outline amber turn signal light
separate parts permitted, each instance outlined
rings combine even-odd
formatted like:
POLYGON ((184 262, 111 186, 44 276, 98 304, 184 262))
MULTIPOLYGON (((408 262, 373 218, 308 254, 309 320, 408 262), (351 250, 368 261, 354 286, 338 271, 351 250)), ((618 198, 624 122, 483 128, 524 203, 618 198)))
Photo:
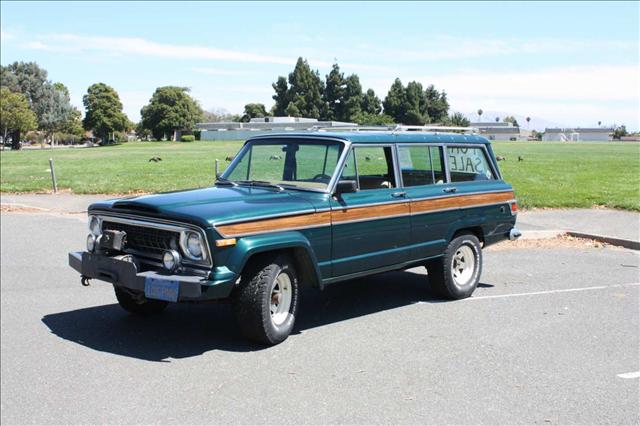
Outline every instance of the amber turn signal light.
POLYGON ((215 244, 217 248, 218 247, 224 247, 236 245, 236 240, 235 238, 232 238, 228 239, 224 239, 216 240, 215 244))

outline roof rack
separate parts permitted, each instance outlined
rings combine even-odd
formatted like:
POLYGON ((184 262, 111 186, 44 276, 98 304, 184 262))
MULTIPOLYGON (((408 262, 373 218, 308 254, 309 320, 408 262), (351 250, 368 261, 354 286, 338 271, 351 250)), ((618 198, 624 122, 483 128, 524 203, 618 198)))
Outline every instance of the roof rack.
POLYGON ((479 129, 475 127, 445 126, 439 126, 435 125, 427 126, 416 126, 395 125, 391 126, 348 126, 326 127, 314 126, 308 129, 311 131, 328 132, 385 132, 389 133, 408 132, 448 133, 476 134, 479 133, 479 129))

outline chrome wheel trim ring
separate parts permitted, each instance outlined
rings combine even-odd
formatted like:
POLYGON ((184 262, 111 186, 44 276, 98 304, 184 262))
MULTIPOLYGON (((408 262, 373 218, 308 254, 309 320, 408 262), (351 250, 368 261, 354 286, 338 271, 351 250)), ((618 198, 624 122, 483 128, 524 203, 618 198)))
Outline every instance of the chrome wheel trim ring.
POLYGON ((291 277, 286 272, 280 272, 272 284, 270 294, 270 313, 272 323, 277 327, 282 325, 287 319, 291 305, 293 291, 291 277))
POLYGON ((468 286, 475 276, 476 266, 476 258, 475 253, 471 246, 463 243, 456 251, 452 259, 451 266, 451 273, 455 284, 461 287, 468 286))

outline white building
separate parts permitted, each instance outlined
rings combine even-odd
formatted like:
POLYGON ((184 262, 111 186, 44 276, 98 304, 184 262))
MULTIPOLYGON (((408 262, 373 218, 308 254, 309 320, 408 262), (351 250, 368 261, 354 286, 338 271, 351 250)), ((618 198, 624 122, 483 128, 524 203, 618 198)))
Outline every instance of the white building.
POLYGON ((613 133, 614 129, 610 128, 546 128, 543 137, 543 141, 613 141, 613 133))
POLYGON ((252 118, 249 123, 237 122, 223 122, 197 123, 195 128, 201 131, 201 140, 244 140, 252 136, 274 132, 299 131, 309 131, 322 128, 353 126, 357 126, 357 124, 344 122, 330 121, 319 121, 314 118, 292 117, 265 117, 263 118, 252 118))
POLYGON ((520 140, 520 129, 518 126, 514 126, 512 122, 476 122, 469 125, 472 127, 477 128, 480 134, 490 140, 509 141, 520 140))

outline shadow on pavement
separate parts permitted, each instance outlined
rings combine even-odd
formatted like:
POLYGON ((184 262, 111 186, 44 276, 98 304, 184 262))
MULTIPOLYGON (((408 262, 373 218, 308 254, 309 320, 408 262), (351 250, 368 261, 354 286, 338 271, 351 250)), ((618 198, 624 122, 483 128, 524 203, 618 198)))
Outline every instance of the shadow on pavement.
MULTIPOLYGON (((247 352, 269 349, 244 340, 235 326, 229 302, 204 304, 180 304, 172 305, 160 315, 149 317, 138 317, 128 314, 116 304, 105 305, 46 315, 41 320, 53 333, 62 338, 96 350, 151 361, 168 362, 168 358, 180 359, 199 355, 212 350, 247 352)), ((311 288, 303 289, 294 335, 305 330, 420 302, 437 303, 445 302, 430 291, 426 275, 407 271, 389 273, 365 279, 354 280, 329 286, 323 291, 311 288)))

